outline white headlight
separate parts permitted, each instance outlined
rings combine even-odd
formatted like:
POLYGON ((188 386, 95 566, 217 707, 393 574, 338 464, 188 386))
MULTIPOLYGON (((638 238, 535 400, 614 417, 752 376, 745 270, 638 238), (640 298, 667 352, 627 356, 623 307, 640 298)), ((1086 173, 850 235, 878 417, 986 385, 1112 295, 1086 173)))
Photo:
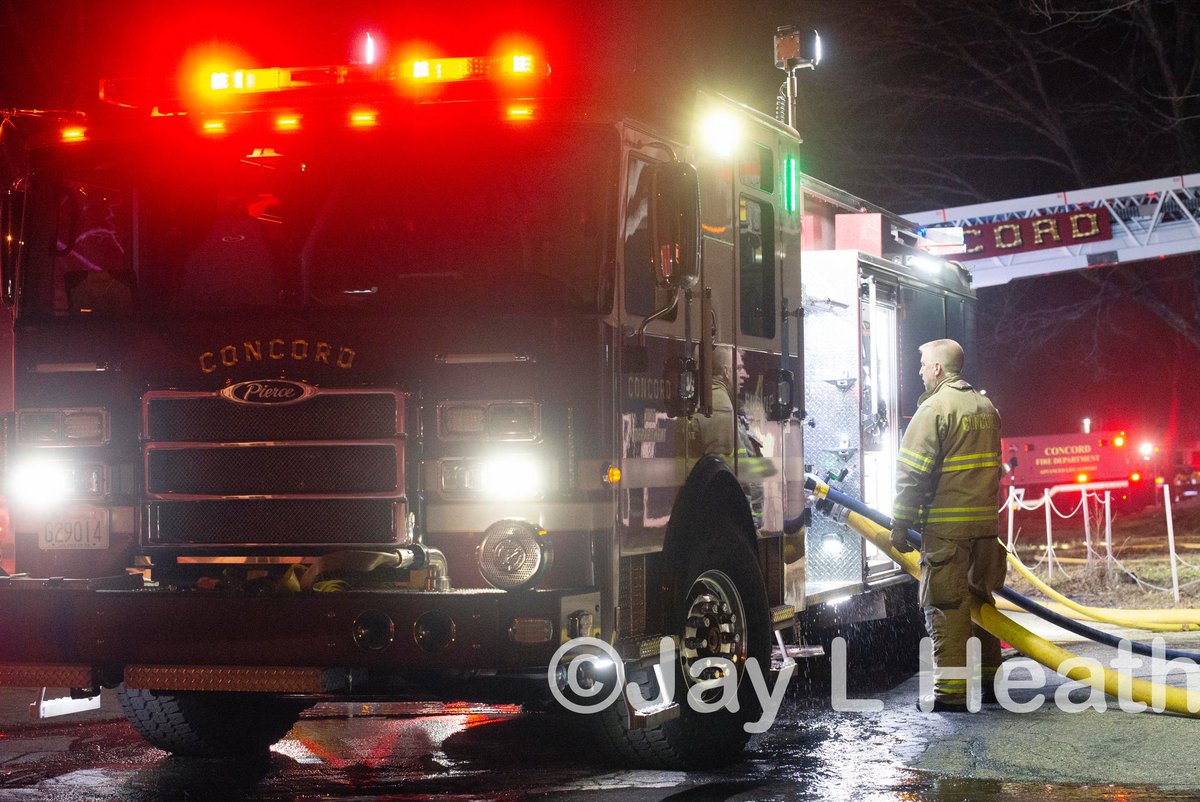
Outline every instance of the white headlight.
POLYGON ((485 459, 482 464, 481 479, 481 488, 486 495, 500 499, 518 499, 533 498, 541 494, 544 488, 544 481, 542 467, 534 457, 526 455, 509 455, 485 459))
POLYGON ((536 441, 541 433, 540 405, 530 401, 447 401, 439 404, 437 409, 438 431, 440 437, 445 440, 476 440, 502 442, 536 441))
POLYGON ((75 409, 46 409, 18 410, 17 415, 17 437, 19 442, 46 445, 64 444, 71 445, 100 445, 108 441, 108 415, 102 408, 79 408, 75 409))
POLYGON ((7 486, 12 505, 39 508, 51 507, 70 499, 75 492, 75 468, 70 464, 41 459, 16 463, 10 471, 7 486))

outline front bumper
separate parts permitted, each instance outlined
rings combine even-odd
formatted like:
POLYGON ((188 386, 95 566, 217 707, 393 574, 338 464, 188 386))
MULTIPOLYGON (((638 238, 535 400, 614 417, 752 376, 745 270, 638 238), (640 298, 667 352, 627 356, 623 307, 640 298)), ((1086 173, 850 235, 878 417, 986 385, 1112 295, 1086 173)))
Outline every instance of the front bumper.
POLYGON ((289 677, 302 668, 310 679, 280 680, 279 691, 307 692, 314 676, 419 677, 544 670, 558 646, 568 638, 567 619, 576 611, 590 612, 599 621, 599 593, 587 590, 540 590, 516 593, 487 590, 467 590, 450 592, 360 591, 269 597, 224 596, 214 593, 152 589, 97 590, 85 580, 30 580, 0 578, 0 684, 89 686, 72 681, 91 675, 94 684, 112 684, 126 676, 164 676, 158 669, 190 669, 195 676, 289 677), (386 616, 394 625, 394 635, 378 649, 367 649, 355 642, 356 622, 366 613, 386 616), (451 622, 449 642, 432 650, 417 643, 418 621, 432 616, 451 622), (526 644, 514 639, 514 621, 545 620, 546 641, 526 644), (31 681, 44 672, 46 681, 31 681))

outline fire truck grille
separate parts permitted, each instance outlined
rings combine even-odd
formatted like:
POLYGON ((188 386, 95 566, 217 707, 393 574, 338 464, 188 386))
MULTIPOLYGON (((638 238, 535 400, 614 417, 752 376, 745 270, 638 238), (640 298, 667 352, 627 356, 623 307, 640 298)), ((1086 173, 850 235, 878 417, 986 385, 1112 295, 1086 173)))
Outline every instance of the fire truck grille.
POLYGON ((392 392, 368 393, 323 392, 301 403, 280 405, 249 405, 233 403, 219 396, 194 397, 157 396, 147 400, 146 435, 150 441, 235 442, 273 440, 356 440, 390 438, 397 433, 397 395, 392 392))
POLYGON ((167 494, 213 496, 282 495, 352 495, 398 493, 397 448, 395 444, 343 444, 273 445, 150 449, 147 461, 147 489, 153 495, 167 494))
POLYGON ((306 500, 287 499, 283 500, 235 500, 152 503, 150 507, 150 542, 160 545, 179 545, 183 546, 351 543, 391 543, 397 539, 394 531, 395 503, 390 499, 336 499, 306 500))
POLYGON ((140 533, 143 544, 182 551, 232 547, 288 553, 290 548, 303 547, 314 551, 351 544, 383 544, 397 541, 396 521, 404 517, 404 394, 391 389, 371 390, 305 387, 304 398, 291 403, 261 404, 240 403, 220 393, 153 391, 143 398, 144 488, 146 499, 140 533))

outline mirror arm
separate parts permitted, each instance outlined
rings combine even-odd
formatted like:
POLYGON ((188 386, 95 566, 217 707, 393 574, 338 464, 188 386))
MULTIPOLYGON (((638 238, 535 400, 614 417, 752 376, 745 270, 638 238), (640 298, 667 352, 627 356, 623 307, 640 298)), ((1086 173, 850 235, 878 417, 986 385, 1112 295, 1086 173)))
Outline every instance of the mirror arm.
POLYGON ((637 331, 637 345, 645 347, 645 331, 648 325, 653 321, 670 314, 676 309, 679 299, 679 292, 676 288, 673 292, 671 301, 669 305, 661 309, 656 311, 644 319, 637 331))

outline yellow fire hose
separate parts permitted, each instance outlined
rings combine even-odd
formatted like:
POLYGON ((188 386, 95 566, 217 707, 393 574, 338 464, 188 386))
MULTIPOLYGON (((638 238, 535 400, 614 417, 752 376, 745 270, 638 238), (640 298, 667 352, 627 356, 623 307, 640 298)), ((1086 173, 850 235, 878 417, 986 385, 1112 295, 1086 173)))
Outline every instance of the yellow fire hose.
MULTIPOLYGON (((1182 715, 1198 715, 1187 707, 1187 689, 1153 683, 1144 679, 1129 677, 1111 669, 1101 667, 1101 673, 1099 677, 1085 666, 1076 664, 1064 672, 1058 671, 1063 662, 1078 656, 1040 637, 998 611, 994 605, 980 602, 972 610, 973 620, 985 629, 1039 663, 1073 680, 1116 697, 1126 694, 1128 699, 1146 704, 1150 710, 1156 702, 1163 705, 1165 710, 1182 715)), ((851 528, 868 539, 914 577, 919 576, 918 551, 899 553, 891 545, 889 531, 856 512, 848 511, 847 522, 851 528)))
MULTIPOLYGON (((1157 632, 1188 631, 1200 628, 1200 611, 1192 610, 1116 610, 1084 606, 1058 592, 1031 572, 1014 553, 1008 552, 1008 562, 1039 591, 1056 602, 1045 606, 1064 616, 1107 623, 1119 626, 1157 632), (1166 614, 1178 614, 1173 617, 1166 614)), ((1021 608, 1001 598, 996 608, 1013 611, 1021 608)))

